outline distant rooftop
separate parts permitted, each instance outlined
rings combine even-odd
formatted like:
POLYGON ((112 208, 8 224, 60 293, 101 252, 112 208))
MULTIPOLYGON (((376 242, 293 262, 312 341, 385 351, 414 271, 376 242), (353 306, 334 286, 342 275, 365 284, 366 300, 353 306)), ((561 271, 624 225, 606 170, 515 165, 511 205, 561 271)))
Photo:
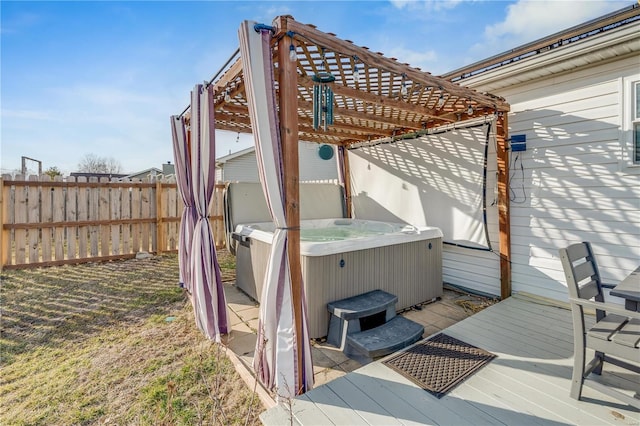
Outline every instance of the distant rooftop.
POLYGON ((228 161, 246 154, 255 150, 255 146, 250 146, 250 147, 237 151, 221 157, 217 158, 216 161, 217 164, 222 164, 228 161))
POLYGON ((94 177, 99 178, 103 177, 110 178, 120 178, 128 176, 126 175, 128 174, 114 173, 103 173, 81 172, 73 172, 69 174, 71 175, 69 176, 76 177, 84 177, 89 178, 94 177))

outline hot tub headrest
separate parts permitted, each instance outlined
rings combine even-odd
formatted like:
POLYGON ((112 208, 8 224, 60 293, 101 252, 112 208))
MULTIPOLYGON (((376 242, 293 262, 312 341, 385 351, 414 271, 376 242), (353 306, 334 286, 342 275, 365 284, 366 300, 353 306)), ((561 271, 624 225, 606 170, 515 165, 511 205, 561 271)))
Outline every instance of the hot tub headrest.
MULTIPOLYGON (((238 224, 270 222, 271 219, 260 183, 237 182, 228 184, 225 194, 225 226, 228 236, 235 230, 238 224)), ((344 200, 342 187, 336 184, 324 183, 300 183, 300 212, 302 220, 313 219, 337 218, 344 217, 344 200)), ((231 238, 227 237, 228 248, 233 251, 231 238)))

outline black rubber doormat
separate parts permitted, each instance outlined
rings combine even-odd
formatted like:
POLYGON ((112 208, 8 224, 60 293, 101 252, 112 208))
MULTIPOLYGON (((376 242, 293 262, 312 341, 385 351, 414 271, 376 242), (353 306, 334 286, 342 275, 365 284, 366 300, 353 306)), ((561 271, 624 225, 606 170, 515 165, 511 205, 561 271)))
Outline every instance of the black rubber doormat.
POLYGON ((383 363, 404 376, 435 396, 440 398, 497 356, 496 355, 441 333, 385 361, 383 363))

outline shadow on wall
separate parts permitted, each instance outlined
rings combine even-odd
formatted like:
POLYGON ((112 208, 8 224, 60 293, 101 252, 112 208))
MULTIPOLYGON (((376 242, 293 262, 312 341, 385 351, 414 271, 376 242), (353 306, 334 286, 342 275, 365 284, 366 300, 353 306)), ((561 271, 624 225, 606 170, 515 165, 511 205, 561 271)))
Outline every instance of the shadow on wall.
POLYGON ((405 221, 403 219, 394 214, 368 195, 367 191, 361 191, 361 192, 351 198, 353 202, 357 207, 357 211, 362 213, 357 216, 358 217, 364 219, 376 220, 390 222, 401 223, 405 221), (367 212, 371 213, 375 212, 375 214, 367 214, 367 212))
MULTIPOLYGON (((484 209, 483 198, 484 163, 487 126, 479 126, 408 140, 354 149, 349 152, 355 217, 367 219, 403 221, 418 226, 436 226, 443 231, 445 241, 460 244, 487 247, 483 213, 484 209)), ((493 136, 489 140, 489 162, 494 182, 488 182, 490 196, 494 195, 496 161, 494 140, 493 136)))
MULTIPOLYGON (((525 291, 566 300, 564 277, 557 249, 579 241, 592 241, 604 281, 617 283, 639 265, 640 253, 640 201, 639 168, 629 167, 629 146, 633 140, 633 132, 621 132, 617 122, 594 119, 609 114, 609 107, 603 106, 572 114, 554 109, 534 109, 512 113, 509 118, 510 134, 527 134, 527 151, 510 153, 510 189, 512 272, 514 290, 525 291)), ((476 241, 482 233, 482 172, 484 134, 480 131, 463 131, 453 144, 446 134, 349 151, 352 173, 354 210, 356 217, 408 222, 417 225, 437 226, 443 230, 446 242, 476 241)), ((497 248, 498 225, 495 141, 491 137, 489 146, 486 205, 491 240, 497 248)))
POLYGON ((558 256, 558 249, 580 241, 591 241, 603 280, 612 283, 618 282, 638 266, 640 254, 640 189, 638 182, 638 169, 630 168, 626 162, 628 146, 634 138, 631 132, 623 133, 615 122, 592 118, 610 115, 610 107, 589 105, 589 109, 572 114, 554 109, 535 109, 515 112, 509 117, 510 134, 527 134, 527 150, 510 154, 510 196, 514 289, 542 288, 556 292, 558 299, 567 299, 564 274, 558 256))

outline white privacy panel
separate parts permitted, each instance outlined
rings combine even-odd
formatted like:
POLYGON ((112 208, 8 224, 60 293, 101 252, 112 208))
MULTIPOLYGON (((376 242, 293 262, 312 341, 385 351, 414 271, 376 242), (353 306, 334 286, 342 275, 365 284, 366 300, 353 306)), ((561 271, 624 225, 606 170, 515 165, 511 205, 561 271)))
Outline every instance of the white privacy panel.
MULTIPOLYGON (((410 139, 356 148, 349 150, 354 217, 365 219, 406 222, 416 226, 436 226, 442 230, 445 242, 481 248, 488 248, 484 217, 483 192, 485 147, 488 124, 410 139)), ((488 188, 487 197, 492 199, 493 188, 488 188)), ((493 144, 495 140, 492 129, 489 143, 493 144)))

